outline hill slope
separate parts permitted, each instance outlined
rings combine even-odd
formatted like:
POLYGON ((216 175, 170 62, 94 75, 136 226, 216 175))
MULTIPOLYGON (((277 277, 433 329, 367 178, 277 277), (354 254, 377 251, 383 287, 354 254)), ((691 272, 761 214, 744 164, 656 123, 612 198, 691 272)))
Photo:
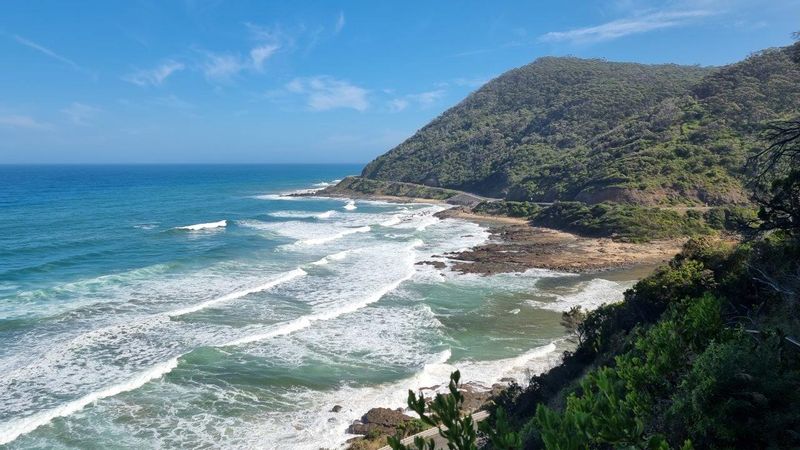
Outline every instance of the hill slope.
POLYGON ((718 69, 672 65, 646 65, 571 58, 543 58, 494 79, 417 132, 413 137, 367 165, 362 174, 366 178, 410 182, 464 190, 490 196, 533 201, 575 200, 593 203, 612 201, 641 204, 722 204, 747 202, 740 178, 746 153, 753 146, 761 123, 797 110, 800 100, 800 69, 792 63, 787 48, 762 52, 738 63, 718 69))

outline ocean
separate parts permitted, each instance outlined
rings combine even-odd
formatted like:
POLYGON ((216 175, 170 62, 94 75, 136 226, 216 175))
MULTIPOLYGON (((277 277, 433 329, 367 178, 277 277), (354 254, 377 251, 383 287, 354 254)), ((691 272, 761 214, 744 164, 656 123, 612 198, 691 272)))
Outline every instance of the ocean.
POLYGON ((88 166, 0 166, 0 447, 12 449, 121 448, 340 448, 348 438, 346 427, 373 406, 403 407, 408 390, 445 383, 451 370, 461 369, 463 380, 486 386, 511 378, 521 381, 553 364, 568 346, 559 313, 576 304, 591 305, 618 299, 633 281, 607 275, 578 275, 539 270, 491 276, 465 275, 419 262, 448 260, 441 255, 481 244, 490 237, 486 229, 472 222, 434 217, 444 206, 285 195, 299 190, 318 189, 361 170, 359 165, 178 165, 88 166))

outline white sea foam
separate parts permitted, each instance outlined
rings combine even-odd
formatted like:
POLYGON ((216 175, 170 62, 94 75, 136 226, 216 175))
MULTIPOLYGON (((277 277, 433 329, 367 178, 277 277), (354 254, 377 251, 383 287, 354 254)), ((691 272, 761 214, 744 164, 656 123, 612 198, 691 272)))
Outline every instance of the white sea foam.
POLYGON ((322 237, 307 239, 300 240, 295 244, 302 245, 318 245, 323 244, 337 240, 349 235, 357 233, 365 233, 371 231, 371 226, 362 226, 358 227, 346 229, 337 233, 322 237))
MULTIPOLYGON (((347 303, 332 309, 305 316, 274 326, 270 330, 263 332, 254 334, 233 340, 222 345, 224 347, 242 345, 264 340, 292 333, 311 326, 314 322, 331 320, 340 316, 354 312, 378 301, 390 292, 395 290, 405 281, 409 280, 414 274, 414 269, 412 265, 407 273, 400 278, 386 285, 381 287, 371 294, 364 297, 356 301, 347 303)), ((417 240, 413 245, 419 245, 417 240)))
MULTIPOLYGON (((376 386, 353 385, 331 390, 292 387, 290 399, 305 397, 291 410, 264 408, 273 401, 269 396, 259 398, 257 413, 234 418, 209 406, 199 415, 192 405, 171 396, 177 390, 219 395, 220 401, 236 401, 255 394, 234 384, 220 387, 199 378, 190 384, 158 383, 133 395, 105 401, 68 422, 77 429, 94 425, 100 416, 104 427, 128 407, 133 419, 114 430, 131 434, 147 428, 153 440, 131 438, 144 446, 158 442, 179 442, 198 447, 198 442, 234 447, 303 448, 335 447, 344 444, 346 425, 373 406, 403 406, 408 388, 444 384, 453 368, 462 369, 463 379, 489 385, 510 373, 524 375, 528 371, 534 371, 554 357, 555 351, 529 352, 519 357, 489 362, 452 361, 449 351, 439 352, 444 341, 443 326, 424 303, 409 302, 418 286, 417 274, 428 269, 413 263, 445 249, 460 249, 485 238, 479 226, 454 220, 432 220, 420 213, 429 206, 402 211, 393 206, 382 214, 351 214, 340 211, 333 220, 251 223, 252 228, 264 229, 300 241, 326 238, 337 233, 394 221, 397 214, 402 222, 390 225, 397 238, 387 240, 378 229, 355 250, 350 240, 342 241, 334 253, 312 263, 301 264, 296 271, 308 270, 316 276, 302 276, 300 283, 283 283, 273 301, 282 306, 266 305, 257 296, 236 300, 236 308, 222 308, 218 314, 191 321, 169 319, 204 308, 223 305, 267 286, 259 276, 254 288, 243 288, 259 270, 242 267, 217 271, 220 279, 212 282, 214 294, 203 293, 203 280, 188 293, 180 290, 180 278, 169 281, 175 285, 152 296, 163 312, 164 299, 183 306, 193 297, 213 299, 164 314, 146 323, 136 322, 144 313, 135 306, 138 317, 109 319, 122 325, 75 337, 76 341, 63 352, 57 347, 38 370, 11 375, 11 380, 34 379, 31 385, 24 385, 24 394, 32 400, 12 406, 19 411, 45 410, 40 414, 55 417, 47 411, 61 410, 59 395, 81 395, 67 404, 79 404, 87 398, 104 398, 133 388, 116 391, 117 380, 137 380, 156 367, 167 367, 154 380, 173 369, 179 357, 196 348, 220 345, 243 345, 222 350, 228 355, 277 351, 296 360, 299 368, 312 357, 335 364, 345 360, 368 365, 394 364, 406 370, 420 369, 403 380, 376 386), (160 393, 171 409, 136 415, 144 405, 159 408, 142 399, 160 393), (413 236, 423 236, 430 244, 404 242, 413 236), (338 414, 328 412, 333 404, 342 404, 346 409, 338 414), (415 283, 407 289, 400 286, 412 276, 415 283), (261 345, 244 345, 281 336, 261 345), (312 271, 310 265, 327 266, 324 270, 312 271), (365 332, 379 333, 371 340, 365 332), (190 422, 183 413, 194 413, 190 422), (62 366, 57 376, 49 373, 62 366), (416 233, 421 225, 425 234, 416 233)), ((297 248, 280 256, 307 261, 319 257, 318 248, 297 248)), ((150 285, 131 287, 133 304, 150 285)), ((50 433, 36 433, 30 437, 36 442, 50 442, 50 433)), ((532 274, 519 278, 532 287, 538 277, 532 274)), ((27 426, 15 437, 34 429, 27 426)), ((0 431, 12 429, 6 423, 0 431)), ((12 398, 10 389, 3 399, 12 398)))
POLYGON ((99 400, 139 388, 148 382, 161 377, 177 367, 178 361, 176 357, 168 361, 158 364, 143 372, 136 374, 123 382, 88 394, 82 397, 59 406, 55 408, 39 412, 27 417, 0 424, 0 446, 13 441, 23 434, 27 434, 39 427, 48 423, 56 418, 70 415, 99 400))
POLYGON ((333 261, 340 261, 346 258, 346 257, 355 250, 346 250, 330 255, 326 256, 310 264, 315 265, 326 265, 333 261))
POLYGON ((174 228, 180 230, 197 231, 211 229, 222 228, 227 226, 227 220, 222 220, 217 222, 203 223, 185 226, 178 227, 174 228))
POLYGON ((354 221, 326 221, 310 222, 298 221, 276 222, 264 222, 252 220, 236 222, 243 227, 268 232, 289 238, 295 241, 285 247, 295 249, 299 247, 304 247, 325 244, 345 237, 352 234, 369 232, 371 228, 364 220, 354 221))
POLYGON ((321 213, 318 213, 306 211, 279 211, 273 212, 268 214, 269 216, 279 218, 302 219, 327 219, 333 217, 337 212, 333 210, 329 210, 321 213))
POLYGON ((400 224, 402 221, 403 216, 399 214, 394 214, 391 218, 385 221, 380 223, 381 226, 386 227, 391 227, 395 225, 400 224))
POLYGON ((357 207, 354 200, 348 200, 346 204, 343 207, 343 209, 351 211, 357 209, 357 207))
POLYGON ((623 299, 623 293, 632 286, 633 282, 626 282, 620 283, 608 280, 598 278, 580 284, 577 292, 561 295, 557 295, 553 301, 549 302, 530 300, 526 303, 536 308, 561 312, 569 311, 573 306, 580 306, 585 310, 593 310, 604 304, 620 301, 623 299))
POLYGON ((277 448, 286 447, 297 449, 340 448, 353 436, 345 433, 347 426, 371 408, 378 406, 392 408, 405 407, 409 388, 414 391, 421 390, 427 395, 446 390, 450 373, 457 369, 461 371, 463 383, 488 387, 504 378, 512 378, 520 382, 526 382, 529 375, 543 372, 557 363, 560 358, 555 342, 530 350, 517 357, 483 362, 461 361, 451 362, 452 355, 449 349, 428 356, 426 361, 416 373, 399 381, 368 387, 357 387, 345 386, 333 392, 320 392, 314 391, 292 392, 293 401, 302 401, 306 406, 301 413, 271 414, 267 423, 259 423, 257 427, 247 429, 248 436, 243 438, 245 448, 248 443, 277 448), (331 405, 342 405, 342 410, 337 413, 328 412, 331 405))
POLYGON ((298 268, 284 274, 273 280, 261 285, 227 294, 223 296, 194 305, 184 308, 166 313, 169 317, 176 317, 195 312, 255 293, 265 291, 283 283, 287 282, 296 278, 308 274, 300 268, 298 268))

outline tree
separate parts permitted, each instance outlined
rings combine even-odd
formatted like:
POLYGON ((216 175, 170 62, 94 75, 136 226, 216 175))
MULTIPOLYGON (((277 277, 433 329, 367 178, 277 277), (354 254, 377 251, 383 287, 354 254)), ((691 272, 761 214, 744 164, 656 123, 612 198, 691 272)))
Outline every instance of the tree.
POLYGON ((795 119, 777 122, 769 125, 765 133, 765 138, 770 145, 752 155, 749 162, 754 172, 752 184, 754 188, 754 200, 760 206, 759 217, 763 222, 763 229, 782 229, 794 233, 800 231, 800 116, 795 119))
MULTIPOLYGON (((464 401, 464 397, 459 390, 460 372, 456 371, 450 375, 449 394, 438 394, 428 407, 426 400, 422 395, 416 396, 413 391, 409 390, 408 401, 408 407, 418 414, 422 422, 433 427, 437 427, 440 436, 447 440, 448 448, 452 450, 477 450, 477 430, 471 415, 462 415, 461 408, 464 401)), ((494 449, 501 450, 516 450, 522 447, 521 437, 508 424, 504 410, 498 408, 494 427, 489 426, 487 422, 481 423, 481 431, 486 434, 494 449)), ((388 442, 393 450, 435 450, 435 444, 433 440, 420 437, 415 438, 413 447, 402 444, 400 437, 389 437, 388 442)))
POLYGON ((581 326, 586 319, 587 315, 585 311, 583 311, 580 305, 571 307, 569 311, 563 312, 560 324, 565 327, 568 332, 577 336, 579 345, 583 343, 584 339, 584 330, 581 326))
MULTIPOLYGON (((767 127, 764 136, 769 145, 751 156, 749 164, 754 172, 752 184, 754 188, 754 200, 760 205, 759 218, 764 221, 764 229, 782 229, 794 233, 800 231, 800 115, 792 119, 774 122, 767 127)), ((800 42, 796 42, 789 50, 793 58, 800 65, 800 42)), ((800 39, 800 34, 794 33, 795 39, 800 39)))

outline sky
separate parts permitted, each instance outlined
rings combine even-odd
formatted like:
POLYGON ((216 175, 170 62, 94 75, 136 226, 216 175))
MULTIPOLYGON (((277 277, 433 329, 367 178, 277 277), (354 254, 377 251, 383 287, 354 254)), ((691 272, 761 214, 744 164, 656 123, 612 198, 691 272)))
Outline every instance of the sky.
POLYGON ((722 65, 735 62, 760 49, 791 44, 793 31, 800 30, 800 0, 427 1, 250 1, 196 0, 80 1, 5 0, 0 5, 0 163, 365 163, 399 143, 492 78, 542 56, 565 55, 647 63, 722 65))

